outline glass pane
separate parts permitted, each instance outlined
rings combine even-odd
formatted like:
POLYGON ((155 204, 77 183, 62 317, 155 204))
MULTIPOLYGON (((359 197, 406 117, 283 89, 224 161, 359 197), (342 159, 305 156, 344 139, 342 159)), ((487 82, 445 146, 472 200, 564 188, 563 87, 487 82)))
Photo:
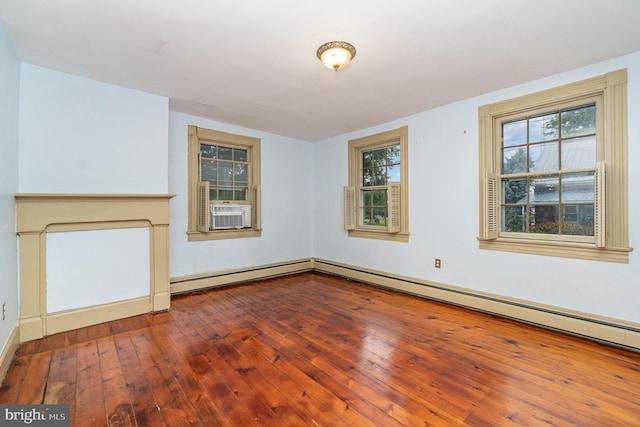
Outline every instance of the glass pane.
POLYGON ((557 139, 559 134, 558 129, 558 117, 557 113, 556 113, 530 118, 529 123, 529 143, 547 141, 554 139, 557 139))
POLYGON ((590 171, 588 172, 565 174, 562 177, 562 199, 563 203, 594 202, 595 198, 595 191, 594 172, 590 171))
POLYGON ((203 157, 210 158, 216 158, 216 146, 204 144, 201 144, 200 147, 201 156, 203 157))
POLYGON ((506 179, 502 181, 502 196, 504 204, 527 204, 527 179, 506 179))
POLYGON ((562 137, 578 136, 590 134, 594 134, 596 130, 596 110, 595 105, 591 105, 567 111, 561 112, 562 132, 562 137))
POLYGON ((529 226, 529 230, 531 233, 552 234, 558 234, 558 205, 538 205, 530 207, 529 226))
POLYGON ((377 208, 373 208, 373 219, 372 217, 373 222, 372 225, 376 225, 385 226, 386 224, 386 208, 375 207, 377 208))
POLYGON ((400 164, 400 146, 398 145, 394 145, 387 148, 387 163, 390 164, 400 164))
POLYGON ((546 176, 535 177, 530 179, 530 187, 529 191, 530 195, 530 203, 540 204, 557 203, 559 202, 559 175, 544 175, 546 176))
POLYGON ((372 194, 373 196, 373 191, 371 190, 363 190, 361 193, 362 201, 362 205, 365 206, 371 206, 373 203, 373 199, 372 194))
POLYGON ((525 206, 503 206, 502 209, 501 227, 501 231, 510 232, 526 232, 525 223, 525 206))
POLYGON ((248 165, 243 163, 237 163, 235 164, 234 165, 234 178, 236 182, 240 182, 244 183, 248 182, 248 165))
POLYGON ((235 191, 234 200, 240 200, 244 201, 248 200, 248 188, 246 187, 236 187, 235 191))
POLYGON ((504 123, 502 127, 503 137, 503 147, 513 147, 511 146, 526 144, 527 142, 527 119, 523 120, 513 122, 504 123))
POLYGON ((217 197, 217 190, 214 188, 210 188, 209 193, 209 199, 212 200, 218 200, 217 197))
POLYGON ((386 149, 384 148, 380 148, 382 149, 373 150, 373 160, 376 166, 384 165, 386 161, 386 149))
POLYGON ((361 208, 361 224, 366 225, 371 225, 372 223, 372 208, 361 208))
POLYGON ((363 152, 362 156, 363 168, 370 168, 372 165, 372 153, 369 151, 365 152, 363 152))
POLYGON ((596 163, 596 136, 590 136, 562 141, 561 152, 561 159, 562 169, 573 169, 590 167, 594 167, 596 163))
POLYGON ((396 166, 391 166, 387 168, 387 177, 389 181, 396 182, 400 182, 400 165, 394 165, 396 166))
POLYGON ((564 206, 564 210, 562 228, 562 234, 569 235, 593 236, 594 234, 593 220, 594 216, 594 207, 591 203, 590 205, 568 205, 564 206))
POLYGON ((574 222, 574 223, 578 221, 578 206, 576 205, 565 205, 563 211, 563 222, 574 222))
POLYGON ((229 189, 219 189, 218 193, 219 195, 219 199, 217 200, 233 200, 233 190, 229 189))
POLYGON ((373 192, 373 205, 376 206, 381 206, 386 207, 386 205, 387 199, 386 201, 387 191, 385 190, 376 190, 374 191, 373 192))
POLYGON ((217 181, 217 162, 213 160, 203 159, 201 162, 201 180, 217 181))
POLYGON ((557 171, 559 168, 558 160, 559 162, 558 142, 553 142, 549 143, 546 143, 531 145, 529 151, 529 167, 531 172, 550 171, 557 171))
POLYGON ((527 172, 527 159, 526 148, 522 147, 516 148, 505 148, 503 151, 503 164, 502 166, 503 174, 522 173, 527 172))
POLYGON ((386 185, 387 182, 386 169, 385 167, 377 167, 373 169, 373 185, 377 186, 386 185))
POLYGON ((221 181, 231 181, 233 178, 233 163, 231 162, 225 162, 221 161, 219 162, 218 163, 218 179, 221 181))
POLYGON ((363 171, 362 184, 364 186, 369 186, 373 185, 373 177, 372 170, 370 169, 364 169, 363 171))
POLYGON ((232 160, 233 158, 233 150, 232 148, 222 147, 218 147, 218 155, 220 159, 227 160, 232 160))
POLYGON ((241 149, 233 149, 233 160, 236 161, 243 162, 247 162, 247 150, 241 149))

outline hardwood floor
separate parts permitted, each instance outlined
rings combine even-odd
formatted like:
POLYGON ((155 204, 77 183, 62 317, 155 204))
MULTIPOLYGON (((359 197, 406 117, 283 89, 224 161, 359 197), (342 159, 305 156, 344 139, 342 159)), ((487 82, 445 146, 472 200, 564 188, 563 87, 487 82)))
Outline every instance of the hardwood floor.
POLYGON ((0 403, 70 404, 71 425, 80 426, 359 426, 622 426, 640 426, 640 354, 602 345, 507 320, 318 273, 305 273, 172 298, 171 312, 144 315, 52 336, 20 345, 0 392, 0 403))

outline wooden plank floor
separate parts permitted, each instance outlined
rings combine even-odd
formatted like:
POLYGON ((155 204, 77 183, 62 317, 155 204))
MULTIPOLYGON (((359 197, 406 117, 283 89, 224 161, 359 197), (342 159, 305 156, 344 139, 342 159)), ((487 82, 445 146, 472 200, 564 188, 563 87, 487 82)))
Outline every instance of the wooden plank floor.
POLYGON ((305 273, 173 298, 170 312, 145 315, 51 336, 20 345, 0 392, 0 403, 70 404, 71 425, 80 426, 369 426, 640 426, 640 355, 523 324, 318 273, 305 273))

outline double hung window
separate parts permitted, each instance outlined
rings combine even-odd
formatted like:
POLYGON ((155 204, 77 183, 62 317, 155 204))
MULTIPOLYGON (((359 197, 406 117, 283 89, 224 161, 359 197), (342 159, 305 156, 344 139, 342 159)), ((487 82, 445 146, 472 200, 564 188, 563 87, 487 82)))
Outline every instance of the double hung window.
POLYGON ((628 233, 626 157, 626 69, 591 79, 506 101, 480 107, 480 248, 628 263, 628 233))
POLYGON ((344 190, 345 229, 349 230, 349 236, 362 237, 408 242, 408 215, 407 126, 398 129, 349 141, 349 184, 344 190))
POLYGON ((230 202, 245 202, 249 200, 249 169, 250 165, 249 161, 247 148, 238 148, 210 143, 200 143, 200 182, 209 182, 209 197, 210 201, 230 202))
POLYGON ((204 240, 260 236, 261 231, 260 220, 260 139, 189 126, 189 240, 204 240))
MULTIPOLYGON (((565 237, 569 240, 594 242, 598 229, 596 210, 602 203, 597 197, 602 195, 597 178, 601 172, 597 167, 597 156, 596 111, 600 101, 591 103, 513 119, 507 119, 500 122, 501 142, 500 207, 500 231, 504 236, 508 233, 523 233, 529 235, 551 235, 555 238, 565 237), (574 236, 583 236, 582 240, 574 236)), ((536 236, 541 239, 547 236, 536 236)))

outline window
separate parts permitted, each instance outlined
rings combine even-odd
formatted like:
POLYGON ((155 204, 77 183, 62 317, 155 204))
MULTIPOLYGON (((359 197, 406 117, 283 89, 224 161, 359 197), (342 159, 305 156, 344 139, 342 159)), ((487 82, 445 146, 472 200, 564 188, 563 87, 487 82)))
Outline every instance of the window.
POLYGON ((349 230, 349 236, 407 242, 409 237, 408 226, 408 127, 401 128, 349 141, 349 184, 344 190, 344 207, 345 229, 349 230))
POLYGON ((626 69, 587 80, 479 108, 480 144, 480 248, 628 263, 628 241, 626 127, 626 69))
POLYGON ((261 235, 260 216, 260 139, 189 126, 189 208, 188 235, 190 241, 236 238, 243 237, 257 237, 261 235))
POLYGON ((501 171, 499 184, 501 196, 499 212, 501 233, 549 234, 556 236, 590 236, 584 241, 595 242, 594 211, 596 200, 596 100, 594 103, 566 108, 538 115, 522 117, 514 120, 500 119, 501 135, 501 171), (581 224, 577 220, 578 207, 583 214, 581 224))
POLYGON ((248 149, 228 147, 211 143, 200 142, 200 182, 209 182, 209 194, 210 201, 216 202, 239 201, 247 202, 249 191, 249 174, 248 149))

